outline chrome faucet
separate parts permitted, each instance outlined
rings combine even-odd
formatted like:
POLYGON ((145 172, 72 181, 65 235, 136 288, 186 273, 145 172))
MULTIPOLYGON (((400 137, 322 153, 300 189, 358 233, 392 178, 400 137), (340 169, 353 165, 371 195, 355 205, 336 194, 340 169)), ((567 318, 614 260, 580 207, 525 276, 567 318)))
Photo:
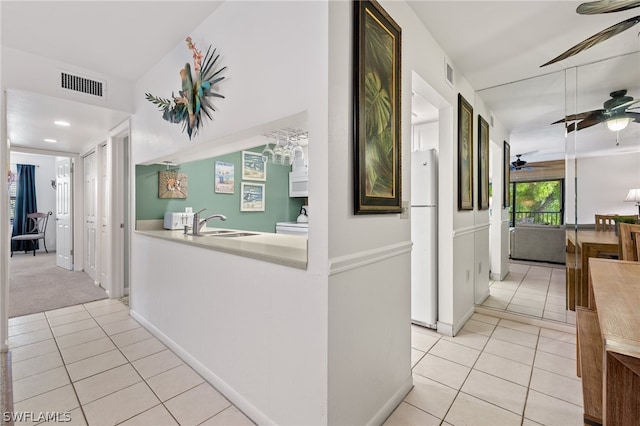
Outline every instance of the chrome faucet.
POLYGON ((201 229, 209 220, 217 218, 223 221, 227 220, 227 217, 221 214, 214 214, 205 218, 200 221, 200 213, 206 210, 206 208, 196 212, 195 211, 193 218, 192 235, 201 235, 201 229))

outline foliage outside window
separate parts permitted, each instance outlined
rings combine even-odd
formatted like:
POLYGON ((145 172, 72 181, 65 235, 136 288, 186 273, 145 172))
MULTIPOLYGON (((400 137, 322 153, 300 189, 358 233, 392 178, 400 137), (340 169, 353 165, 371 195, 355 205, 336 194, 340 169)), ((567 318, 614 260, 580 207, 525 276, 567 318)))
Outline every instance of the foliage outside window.
POLYGON ((512 182, 511 185, 512 202, 509 210, 511 227, 518 224, 527 224, 560 225, 564 223, 564 209, 563 194, 564 180, 551 180, 547 181, 523 182, 512 182))

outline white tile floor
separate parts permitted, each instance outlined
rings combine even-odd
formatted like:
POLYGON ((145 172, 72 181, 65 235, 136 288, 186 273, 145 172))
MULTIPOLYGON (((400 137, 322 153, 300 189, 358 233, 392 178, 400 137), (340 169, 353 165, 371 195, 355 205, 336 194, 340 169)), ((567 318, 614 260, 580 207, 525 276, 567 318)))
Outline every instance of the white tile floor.
MULTIPOLYGON (((71 413, 71 425, 249 425, 254 424, 195 372, 127 314, 127 307, 115 300, 104 300, 48 312, 10 319, 9 338, 13 364, 14 412, 48 412, 71 413)), ((412 360, 414 388, 387 421, 385 425, 534 425, 582 425, 582 395, 580 379, 575 376, 575 335, 475 313, 456 337, 443 336, 422 327, 412 326, 412 360)))
POLYGON ((456 337, 442 336, 428 329, 412 325, 412 357, 414 388, 386 422, 385 426, 406 425, 471 425, 475 426, 516 425, 555 425, 559 426, 582 425, 582 392, 581 381, 576 375, 575 335, 475 313, 456 337))
POLYGON ((566 270, 564 265, 537 264, 522 262, 510 262, 509 273, 503 281, 490 281, 490 296, 483 302, 482 306, 524 315, 571 324, 575 324, 575 312, 566 310, 566 270))
MULTIPOLYGON (((12 359, 14 412, 19 413, 40 413, 47 412, 70 413, 70 425, 220 425, 253 425, 250 420, 160 342, 128 315, 128 308, 118 301, 109 299, 42 313, 9 319, 9 343, 12 359)), ((35 421, 15 424, 36 424, 35 421)))

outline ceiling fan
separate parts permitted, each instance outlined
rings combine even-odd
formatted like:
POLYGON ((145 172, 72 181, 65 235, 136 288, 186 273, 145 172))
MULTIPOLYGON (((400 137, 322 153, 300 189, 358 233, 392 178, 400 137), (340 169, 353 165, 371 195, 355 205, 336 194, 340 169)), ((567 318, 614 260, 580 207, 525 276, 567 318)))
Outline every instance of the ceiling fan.
MULTIPOLYGON (((540 67, 546 66, 573 56, 595 45, 627 30, 640 22, 640 16, 636 16, 625 20, 593 35, 572 47, 560 55, 544 64, 540 67)), ((575 11, 579 14, 586 15, 618 12, 638 7, 640 7, 640 0, 599 0, 580 4, 575 11)))
POLYGON ((510 167, 510 171, 530 171, 536 168, 547 168, 547 166, 537 165, 531 165, 527 166, 528 162, 522 159, 522 156, 531 154, 537 152, 537 150, 521 154, 515 154, 516 160, 512 161, 510 167))
POLYGON ((578 131, 595 125, 601 123, 606 123, 609 130, 616 131, 624 129, 631 121, 640 122, 640 113, 629 110, 640 108, 640 107, 629 108, 633 105, 640 102, 640 100, 635 100, 630 96, 626 96, 627 90, 619 90, 610 93, 611 99, 606 100, 603 105, 604 109, 598 109, 568 116, 551 124, 555 124, 572 121, 575 122, 566 126, 567 132, 578 131))
POLYGON ((516 156, 516 160, 512 162, 511 161, 511 165, 510 170, 513 171, 522 170, 527 163, 527 161, 521 159, 522 154, 517 154, 516 156))

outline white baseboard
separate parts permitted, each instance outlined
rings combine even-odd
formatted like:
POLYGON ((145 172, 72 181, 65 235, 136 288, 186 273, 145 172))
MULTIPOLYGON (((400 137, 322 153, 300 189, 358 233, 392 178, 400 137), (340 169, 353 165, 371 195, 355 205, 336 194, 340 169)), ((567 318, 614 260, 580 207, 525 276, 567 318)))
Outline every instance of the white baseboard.
POLYGON ((139 322, 150 332, 168 347, 186 363, 199 374, 217 390, 255 423, 261 425, 275 425, 276 423, 258 409, 233 388, 181 347, 166 335, 159 330, 134 310, 130 310, 130 315, 139 322))
POLYGON ((457 324, 455 324, 453 336, 457 335, 458 332, 463 328, 466 323, 471 317, 475 312, 475 306, 472 306, 465 314, 457 324))
POLYGON ((410 375, 403 384, 393 396, 383 406, 374 416, 366 425, 382 425, 386 420, 402 402, 406 396, 411 390, 413 387, 412 375, 410 375))
POLYGON ((490 294, 490 290, 488 288, 487 291, 477 300, 475 302, 476 305, 480 305, 488 298, 490 294))
POLYGON ((437 333, 448 336, 452 337, 453 335, 453 327, 451 324, 438 321, 437 324, 437 333))

